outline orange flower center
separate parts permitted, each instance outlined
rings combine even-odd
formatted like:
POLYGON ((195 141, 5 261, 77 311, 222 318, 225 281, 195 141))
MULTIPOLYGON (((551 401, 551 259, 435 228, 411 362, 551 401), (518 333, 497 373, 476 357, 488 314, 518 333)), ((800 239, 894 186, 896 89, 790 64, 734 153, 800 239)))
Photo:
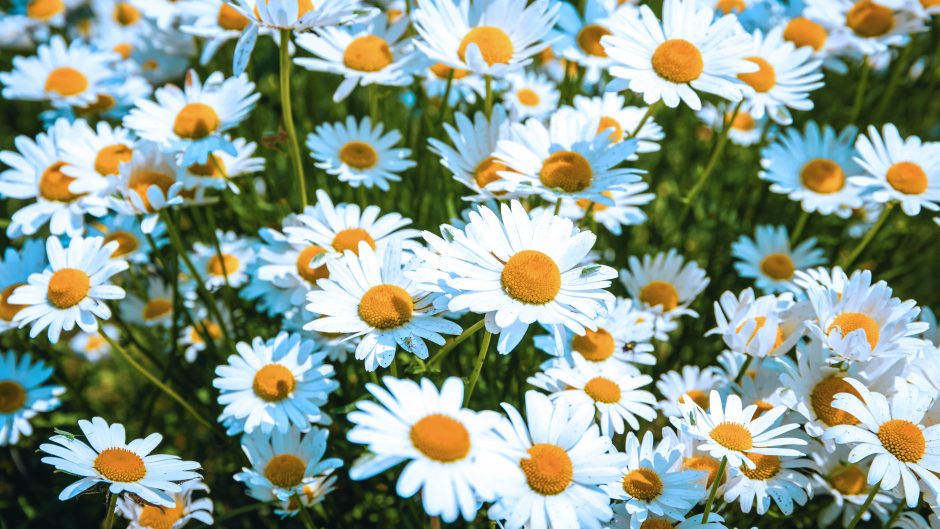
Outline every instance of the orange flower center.
POLYGON ((27 395, 25 388, 17 382, 12 380, 0 380, 0 414, 11 414, 21 408, 26 401, 27 395))
POLYGON ((814 159, 809 162, 801 169, 800 176, 803 185, 812 191, 821 194, 831 194, 839 191, 844 187, 845 181, 845 175, 841 167, 830 159, 814 159))
POLYGON ((609 131, 609 135, 610 141, 615 143, 620 141, 623 139, 624 131, 618 120, 608 116, 602 116, 599 121, 597 133, 599 134, 605 131, 609 131))
POLYGON ((571 345, 572 349, 578 352, 588 361, 599 362, 607 359, 612 356, 615 350, 615 342, 613 336, 606 330, 602 328, 598 328, 596 332, 586 328, 586 332, 584 336, 575 335, 571 345))
POLYGON ((170 314, 172 311, 173 306, 171 300, 162 298, 156 298, 147 302, 143 310, 143 319, 149 321, 155 320, 170 314))
POLYGON ((744 10, 747 6, 745 1, 741 0, 718 0, 715 5, 715 9, 725 14, 736 12, 740 12, 744 10))
POLYGON ((520 464, 529 486, 532 490, 544 496, 550 496, 559 494, 567 489, 573 478, 573 464, 568 454, 559 446, 552 444, 536 444, 527 450, 529 458, 520 460, 520 464))
POLYGON ((755 72, 737 74, 739 79, 749 85, 756 91, 762 93, 766 93, 776 85, 776 77, 775 70, 771 64, 763 58, 754 56, 745 59, 758 65, 759 69, 755 72))
POLYGON ((682 465, 684 469, 702 471, 707 472, 707 480, 706 487, 710 487, 717 475, 719 467, 719 462, 712 458, 707 456, 694 456, 684 460, 682 465))
POLYGON ((567 193, 579 192, 589 187, 593 179, 593 171, 591 165, 583 155, 573 151, 556 151, 546 158, 539 173, 539 177, 542 184, 549 188, 559 188, 567 193))
POLYGON ((370 288, 361 298, 358 308, 358 314, 363 321, 372 327, 383 330, 397 328, 411 321, 414 309, 414 302, 412 296, 404 289, 394 284, 381 284, 370 288))
POLYGON ((60 161, 53 164, 46 168, 40 177, 39 186, 39 192, 42 197, 50 201, 65 202, 71 202, 84 195, 73 193, 68 189, 70 185, 76 179, 65 174, 61 170, 65 163, 60 161))
POLYGON ((220 256, 217 252, 208 259, 206 269, 209 274, 216 277, 227 277, 240 268, 240 260, 235 256, 230 254, 224 253, 220 256))
POLYGON ((797 17, 790 20, 786 26, 783 35, 784 39, 799 47, 809 46, 818 51, 824 46, 828 36, 826 29, 821 25, 811 20, 804 17, 797 17))
POLYGON ((463 37, 458 48, 458 56, 462 61, 466 61, 466 48, 471 44, 476 44, 479 49, 484 61, 491 66, 495 64, 508 64, 514 55, 514 49, 513 42, 505 31, 496 26, 478 26, 473 28, 463 37))
POLYGON ((127 449, 114 447, 105 449, 97 455, 93 463, 93 468, 104 477, 112 482, 129 483, 138 481, 146 476, 147 472, 143 459, 139 455, 127 449))
POLYGON ((332 242, 333 248, 338 252, 343 253, 348 250, 358 255, 359 242, 366 242, 372 249, 376 249, 375 241, 367 231, 361 228, 350 228, 341 231, 336 234, 332 242))
POLYGON ((94 167, 96 171, 103 176, 119 175, 119 168, 121 163, 130 161, 133 152, 131 148, 123 144, 114 144, 101 149, 96 156, 94 163, 94 167))
POLYGON ((388 42, 380 37, 373 35, 365 35, 356 38, 349 43, 344 51, 343 62, 350 69, 366 72, 375 72, 384 69, 393 62, 394 57, 388 42))
POLYGON ((896 190, 904 194, 913 195, 918 195, 923 193, 927 190, 928 184, 928 180, 926 172, 917 164, 911 162, 901 161, 890 166, 886 174, 886 178, 889 184, 896 190))
POLYGON ((342 146, 339 152, 339 157, 342 162, 355 169, 361 170, 368 169, 376 165, 378 158, 378 153, 371 145, 365 142, 357 141, 350 141, 342 146))
POLYGON ((217 130, 220 125, 220 120, 215 110, 210 106, 203 103, 187 103, 179 112, 174 120, 173 131, 180 138, 197 140, 208 136, 217 130))
POLYGON ((12 304, 8 302, 8 299, 17 288, 26 284, 23 282, 19 282, 7 286, 0 294, 0 320, 10 322, 20 310, 21 310, 27 306, 25 305, 12 304))
POLYGON ((843 337, 856 330, 862 329, 872 350, 876 349, 880 336, 880 330, 878 324, 871 317, 866 314, 857 312, 844 312, 835 317, 826 332, 830 333, 834 328, 838 327, 841 331, 843 337))
POLYGON ((850 496, 859 495, 865 493, 868 487, 866 474, 856 465, 848 465, 843 468, 835 470, 829 477, 829 482, 831 486, 842 494, 850 496))
POLYGON ((300 252, 298 255, 296 263, 298 274, 305 280, 315 285, 319 279, 329 278, 329 272, 325 264, 315 267, 312 266, 313 259, 326 251, 318 245, 310 245, 300 252))
POLYGON ((583 390, 589 396, 596 402, 606 403, 610 404, 620 402, 622 395, 620 387, 613 381, 605 377, 598 376, 591 379, 585 384, 583 390))
POLYGON ((846 14, 846 25, 855 32, 859 36, 868 38, 881 36, 889 32, 894 26, 894 15, 892 10, 888 7, 879 4, 870 0, 860 0, 853 5, 846 14))
POLYGON ((909 421, 897 419, 893 419, 881 424, 877 436, 886 450, 902 462, 913 463, 920 461, 926 453, 926 440, 922 431, 917 425, 909 421))
POLYGON ((438 462, 449 463, 455 462, 464 458, 469 454, 471 447, 469 432, 464 425, 454 418, 440 414, 432 414, 422 418, 411 427, 410 434, 410 439, 414 448, 429 458, 438 462))
POLYGON ((612 34, 608 29, 600 25, 594 24, 587 24, 579 32, 577 36, 577 43, 582 50, 589 55, 600 57, 606 57, 608 56, 601 43, 601 37, 612 34))
POLYGON ((111 256, 113 258, 121 257, 129 254, 137 250, 140 245, 139 241, 136 236, 129 232, 121 230, 116 230, 108 233, 104 238, 104 245, 113 241, 118 241, 118 246, 111 256))
POLYGON ((631 471, 624 476, 622 482, 623 490, 632 497, 647 502, 651 501, 658 497, 663 492, 664 486, 661 478, 653 469, 642 467, 631 471))
POLYGON ((790 279, 793 275, 795 271, 795 266, 793 261, 789 255, 782 253, 772 253, 763 258, 760 264, 761 271, 772 279, 780 281, 790 279))
POLYGON ((832 376, 817 383, 810 393, 810 403, 817 417, 828 426, 847 425, 854 425, 859 423, 858 419, 849 413, 832 407, 834 396, 839 393, 848 393, 860 398, 862 397, 853 386, 840 377, 832 376))
POLYGON ((679 404, 684 403, 687 398, 703 409, 708 409, 710 403, 708 394, 704 391, 697 389, 690 389, 678 398, 679 404))
POLYGON ((210 153, 209 158, 205 164, 196 163, 191 165, 186 169, 194 176, 209 178, 216 178, 225 177, 225 172, 226 168, 222 158, 210 153))
POLYGON ((55 272, 51 277, 48 285, 47 298, 51 304, 60 309, 67 309, 80 303, 87 295, 90 290, 90 278, 87 273, 81 270, 72 268, 64 268, 55 272))
POLYGON ((477 185, 481 188, 485 188, 489 184, 502 178, 497 174, 510 168, 496 158, 491 156, 484 160, 475 168, 474 175, 474 179, 477 185))
POLYGON ((159 188, 165 199, 170 188, 175 182, 175 177, 167 174, 153 171, 140 171, 133 174, 129 180, 128 185, 129 189, 135 191, 143 204, 146 211, 153 212, 153 207, 147 194, 147 190, 152 186, 159 188))
POLYGON ((703 72, 704 64, 701 52, 695 45, 685 39, 669 39, 660 44, 654 52, 651 60, 653 69, 657 75, 670 82, 680 84, 688 83, 699 78, 703 72))
POLYGON ((538 106, 540 102, 540 98, 538 94, 533 90, 528 88, 524 88, 517 91, 516 93, 517 101, 524 106, 530 107, 534 107, 538 106))
POLYGON ((59 14, 65 12, 65 6, 63 0, 30 0, 27 5, 26 12, 28 17, 35 20, 43 21, 47 21, 59 14))
POLYGON ((463 78, 470 74, 469 70, 455 69, 450 67, 442 63, 436 63, 430 67, 430 69, 434 75, 441 79, 448 79, 453 71, 453 79, 458 80, 463 78))
POLYGON ((523 250, 513 255, 506 263, 501 274, 501 284, 506 293, 512 298, 527 304, 542 305, 554 300, 561 288, 562 283, 561 274, 557 265, 552 258, 541 252, 534 250, 523 250))
POLYGON ((82 72, 74 68, 66 66, 62 66, 54 69, 49 73, 44 86, 45 92, 54 92, 63 97, 71 97, 82 93, 89 87, 89 80, 82 72))
POLYGON ((256 372, 253 381, 252 388, 256 396, 268 402, 278 402, 287 398, 295 388, 296 382, 293 373, 286 367, 280 364, 271 363, 264 366, 256 372))
POLYGON ((677 290, 671 283, 665 281, 655 280, 650 282, 641 289, 639 296, 641 301, 652 307, 661 306, 666 313, 677 308, 679 304, 679 296, 677 290))
POLYGON ((249 19, 237 10, 227 3, 223 2, 220 7, 217 17, 217 24, 222 28, 226 30, 237 31, 242 31, 249 23, 249 19))
POLYGON ((296 455, 290 454, 279 454, 272 457, 265 466, 264 471, 265 477, 273 484, 282 488, 291 488, 301 484, 305 475, 307 466, 305 461, 296 455))
POLYGON ((718 423, 710 433, 710 437, 720 445, 728 449, 736 451, 745 451, 753 448, 753 439, 751 433, 742 424, 728 422, 718 423))

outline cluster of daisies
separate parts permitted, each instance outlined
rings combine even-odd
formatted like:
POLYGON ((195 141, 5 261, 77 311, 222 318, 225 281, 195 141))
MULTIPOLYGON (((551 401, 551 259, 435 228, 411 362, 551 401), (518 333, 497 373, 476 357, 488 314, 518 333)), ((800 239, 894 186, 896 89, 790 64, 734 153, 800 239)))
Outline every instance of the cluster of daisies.
MULTIPOLYGON (((664 0, 661 12, 627 0, 490 0, 21 0, 0 17, 0 47, 18 50, 0 80, 3 100, 41 104, 41 133, 15 136, 0 154, 5 249, 0 257, 0 331, 16 349, 0 354, 0 446, 30 446, 36 417, 71 403, 51 360, 74 351, 90 363, 118 357, 191 420, 233 450, 241 470, 216 483, 238 482, 250 499, 314 528, 330 494, 356 496, 357 488, 394 480, 394 494, 421 507, 430 526, 485 518, 507 529, 712 529, 764 526, 813 502, 811 525, 927 529, 940 525, 940 332, 931 309, 897 297, 888 283, 852 266, 897 207, 911 219, 940 211, 940 145, 888 122, 859 131, 861 103, 869 78, 895 70, 940 13, 936 0, 664 0), (684 200, 680 231, 728 142, 759 153, 752 186, 786 196, 804 211, 793 227, 762 224, 728 244, 737 278, 750 287, 703 299, 711 278, 685 244, 637 253, 618 240, 652 216, 643 208, 657 200, 648 162, 671 147, 662 116, 687 108, 716 137, 713 151, 684 200), (810 120, 814 94, 835 77, 858 71, 856 100, 845 128, 810 120), (813 237, 802 238, 810 215, 829 216, 857 246, 839 261, 813 237), (400 189, 449 219, 438 227, 373 204, 400 189), (343 120, 317 122, 298 140, 291 98, 338 109, 343 120), (689 327, 709 301, 715 308, 694 348, 722 350, 716 357, 682 358, 689 327), (183 362, 206 367, 216 375, 194 391, 173 371, 183 362), (496 374, 492 355, 515 355, 525 370, 496 374), (261 136, 256 115, 280 112, 277 132, 261 136), (279 78, 260 77, 270 45, 277 49, 279 78), (336 490, 340 473, 363 483, 336 490), (355 458, 331 458, 340 442, 355 458)), ((134 528, 178 529, 191 522, 213 525, 214 504, 197 462, 154 452, 162 434, 128 441, 124 425, 94 416, 38 445, 42 461, 75 478, 60 492, 61 501, 94 491, 107 496, 106 529, 120 516, 134 528)))

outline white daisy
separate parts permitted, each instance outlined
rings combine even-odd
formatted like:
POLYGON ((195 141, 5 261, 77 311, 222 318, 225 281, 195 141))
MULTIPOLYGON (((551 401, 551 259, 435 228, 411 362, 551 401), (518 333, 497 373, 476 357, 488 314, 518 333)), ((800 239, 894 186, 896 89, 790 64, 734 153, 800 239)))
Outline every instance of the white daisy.
POLYGON ((197 189, 227 189, 238 195, 240 190, 233 180, 234 178, 259 172, 265 168, 265 162, 263 158, 253 156, 257 148, 257 144, 241 138, 230 140, 236 154, 233 155, 223 150, 217 150, 209 154, 209 158, 206 163, 195 163, 187 166, 183 164, 183 155, 179 158, 180 165, 177 177, 183 184, 184 189, 190 190, 197 189))
POLYGON ((752 288, 746 288, 738 297, 729 291, 724 292, 714 304, 716 327, 708 331, 706 335, 719 334, 729 349, 736 353, 744 353, 756 358, 785 355, 803 335, 803 321, 792 322, 787 320, 788 311, 794 304, 791 294, 787 293, 776 296, 771 294, 756 298, 752 288))
MULTIPOLYGON (((843 446, 834 452, 820 451, 813 452, 812 456, 818 468, 817 472, 812 474, 814 493, 827 495, 832 497, 818 514, 817 520, 820 527, 827 527, 839 520, 842 527, 846 527, 866 502, 871 491, 871 486, 866 482, 870 466, 867 462, 847 463, 849 450, 843 446)), ((859 520, 865 522, 873 519, 873 513, 882 524, 888 519, 892 506, 897 500, 890 494, 878 492, 859 520)))
POLYGON ((737 501, 743 513, 750 513, 753 506, 758 515, 765 515, 773 502, 785 516, 793 515, 794 504, 802 506, 806 504, 812 493, 812 484, 809 477, 800 470, 816 468, 811 460, 803 457, 796 458, 792 457, 783 458, 775 455, 747 454, 754 467, 744 466, 730 469, 728 478, 722 487, 723 500, 730 503, 737 501))
POLYGON ((111 353, 112 348, 105 335, 115 341, 120 337, 120 333, 117 327, 106 323, 101 325, 97 331, 89 332, 84 332, 80 331, 69 340, 69 349, 92 363, 96 362, 107 356, 111 353))
POLYGON ((120 165, 131 160, 134 148, 134 140, 131 134, 120 127, 113 127, 105 121, 99 121, 93 129, 85 120, 77 120, 68 135, 59 139, 57 143, 61 153, 61 158, 65 165, 62 169, 63 173, 75 179, 74 183, 68 188, 75 193, 95 193, 104 197, 113 190, 116 178, 120 175, 120 165))
POLYGON ((783 226, 757 225, 754 239, 742 234, 731 246, 732 255, 736 260, 734 266, 740 277, 755 279, 755 284, 758 289, 771 293, 788 291, 799 292, 799 287, 792 281, 796 271, 823 264, 825 260, 823 251, 815 247, 816 239, 810 238, 791 248, 787 227, 783 226))
POLYGON ((27 353, 18 358, 12 350, 0 355, 0 446, 17 444, 21 436, 30 436, 34 431, 29 421, 39 413, 55 410, 60 404, 58 397, 66 391, 63 387, 54 385, 42 385, 52 376, 53 368, 38 360, 33 363, 31 355, 27 353))
POLYGON ((631 296, 639 306, 647 308, 669 317, 685 315, 697 317, 697 313, 687 307, 705 288, 709 282, 704 270, 692 261, 686 262, 673 248, 667 253, 661 252, 655 255, 644 255, 642 261, 635 256, 629 257, 629 269, 620 270, 620 279, 631 296))
POLYGON ((41 240, 35 239, 27 239, 20 250, 10 246, 6 248, 0 260, 0 299, 0 333, 18 327, 14 321, 17 313, 26 306, 10 303, 9 298, 17 288, 27 284, 28 279, 31 274, 43 272, 47 264, 45 246, 41 240))
MULTIPOLYGON (((201 352, 205 351, 212 344, 220 344, 223 336, 222 328, 208 318, 208 309, 200 304, 193 313, 195 321, 183 329, 180 345, 184 347, 184 357, 189 364, 195 362, 201 352)), ((218 312, 222 315, 223 323, 227 328, 231 328, 230 313, 221 305, 218 312)))
POLYGON ((735 114, 733 109, 729 109, 728 105, 717 105, 706 101, 701 109, 697 113, 698 117, 703 121, 708 128, 703 132, 707 135, 715 134, 727 129, 729 139, 733 144, 746 147, 760 143, 764 138, 764 132, 768 125, 768 117, 757 119, 749 112, 742 108, 735 114))
POLYGON ((146 236, 153 240, 153 244, 158 250, 163 248, 169 243, 166 232, 166 227, 161 223, 157 222, 150 234, 145 234, 141 227, 141 223, 136 216, 116 213, 88 223, 88 234, 92 236, 102 236, 105 244, 114 241, 118 241, 118 247, 112 256, 126 259, 128 262, 139 265, 144 265, 152 263, 151 258, 152 246, 146 236))
POLYGON ((889 46, 900 46, 908 42, 911 34, 924 29, 924 24, 917 14, 906 8, 912 0, 881 0, 877 2, 869 0, 807 0, 805 13, 806 17, 819 23, 828 31, 827 39, 834 50, 843 55, 856 56, 870 56, 887 50, 889 46))
POLYGON ((709 407, 709 395, 711 391, 727 384, 728 380, 718 368, 710 366, 703 368, 692 365, 684 365, 681 372, 669 371, 661 375, 656 383, 656 387, 664 399, 658 402, 658 407, 663 414, 668 417, 680 417, 683 412, 683 404, 688 399, 705 409, 709 407))
POLYGON ((583 5, 584 12, 583 17, 578 11, 576 4, 562 3, 554 36, 553 47, 563 59, 585 67, 584 80, 592 84, 599 82, 602 73, 609 68, 611 61, 601 43, 601 37, 611 34, 610 18, 618 9, 636 13, 636 8, 614 0, 587 0, 583 5))
POLYGON ((130 161, 122 164, 116 184, 118 196, 110 196, 110 207, 122 215, 143 215, 140 225, 141 231, 145 234, 153 233, 156 229, 159 218, 159 211, 183 203, 183 198, 180 194, 184 184, 177 179, 179 168, 172 153, 164 152, 155 144, 147 142, 139 145, 135 148, 130 161))
POLYGON ((354 0, 235 0, 231 4, 254 25, 277 29, 289 29, 295 31, 301 31, 328 26, 332 26, 351 21, 358 15, 357 11, 361 6, 354 0))
POLYGON ((624 106, 626 99, 623 95, 613 92, 606 92, 601 96, 591 98, 583 95, 576 95, 573 100, 574 106, 579 112, 597 121, 597 134, 607 131, 613 143, 621 141, 637 130, 634 138, 638 140, 637 153, 657 152, 661 149, 659 144, 665 137, 662 127, 649 115, 644 123, 643 118, 649 112, 648 107, 624 106))
POLYGON ((504 103, 511 111, 513 119, 520 120, 532 117, 541 119, 557 109, 560 94, 554 84, 543 74, 527 71, 523 72, 514 72, 506 77, 509 86, 503 96, 504 103))
POLYGON ((186 0, 179 3, 181 11, 187 13, 186 21, 179 26, 181 32, 204 39, 203 48, 199 64, 206 65, 223 45, 230 40, 237 39, 251 21, 225 0, 186 0))
POLYGON ((215 236, 219 245, 217 249, 213 243, 206 244, 198 242, 194 243, 193 248, 195 255, 193 259, 194 264, 204 277, 206 290, 214 291, 225 286, 239 289, 248 279, 247 271, 255 257, 255 244, 253 240, 240 236, 234 232, 225 232, 217 229, 215 236))
POLYGON ((129 521, 128 529, 180 529, 192 519, 207 525, 213 525, 213 502, 209 497, 193 498, 194 493, 199 492, 209 493, 209 489, 201 479, 193 479, 180 483, 181 491, 169 495, 175 502, 174 506, 170 507, 141 504, 125 496, 118 499, 117 511, 121 516, 129 521))
POLYGON ((122 319, 128 322, 149 327, 159 326, 165 328, 170 326, 174 317, 174 298, 172 286, 165 284, 159 277, 149 281, 145 297, 139 297, 132 293, 120 304, 120 311, 122 319))

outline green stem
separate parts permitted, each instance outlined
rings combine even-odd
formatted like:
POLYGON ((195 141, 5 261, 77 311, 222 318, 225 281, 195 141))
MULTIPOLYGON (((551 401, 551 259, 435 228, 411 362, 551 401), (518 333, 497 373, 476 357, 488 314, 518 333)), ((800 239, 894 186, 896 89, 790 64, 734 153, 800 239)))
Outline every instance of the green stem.
POLYGON ((298 503, 300 517, 303 522, 306 529, 318 529, 302 500, 299 495, 295 498, 298 503))
POLYGON ((378 121, 379 107, 378 88, 378 84, 371 84, 368 88, 368 93, 370 116, 373 126, 375 126, 378 121))
POLYGON ((485 104, 484 108, 485 114, 488 120, 491 118, 493 102, 492 77, 489 75, 485 75, 485 104))
POLYGON ((302 212, 308 205, 304 173, 299 146, 293 120, 290 90, 290 59, 288 51, 290 42, 290 29, 280 29, 280 78, 279 78, 283 125, 288 136, 288 148, 295 175, 300 203, 299 211, 302 212))
POLYGON ((791 246, 795 245, 805 228, 811 215, 806 211, 802 210, 795 227, 793 231, 790 236, 790 244, 791 246))
POLYGON ((485 323, 483 319, 482 319, 477 322, 463 331, 462 333, 452 340, 446 343, 441 348, 427 363, 428 368, 429 368, 439 363, 451 350, 474 334, 479 330, 484 327, 485 323))
POLYGON ((108 504, 106 517, 103 523, 103 529, 111 529, 113 525, 115 517, 116 507, 116 503, 118 498, 118 494, 110 494, 110 498, 108 504))
POLYGON ((879 122, 888 108, 889 101, 893 100, 897 88, 903 73, 908 70, 908 60, 914 48, 914 38, 904 47, 894 63, 894 68, 889 79, 886 89, 876 110, 873 115, 879 122))
POLYGON ((472 374, 468 384, 467 391, 465 396, 464 407, 468 405, 471 397, 479 378, 489 347, 492 335, 489 331, 484 331, 483 339, 478 356, 476 360, 472 374))
POLYGON ((452 67, 449 71, 442 102, 441 102, 439 118, 439 122, 442 127, 444 122, 445 122, 447 113, 449 109, 449 100, 452 88, 454 76, 454 70, 452 67))
POLYGON ((883 226, 895 205, 893 202, 885 205, 884 209, 874 225, 868 231, 863 238, 847 257, 838 264, 845 270, 852 265, 874 238, 883 226))
POLYGON ((752 362, 754 357, 748 354, 745 361, 742 365, 737 374, 734 381, 737 385, 741 380, 752 362))
POLYGON ((880 482, 873 486, 870 493, 849 524, 845 529, 854 529, 861 519, 864 514, 867 510, 880 490, 880 482))
POLYGON ((906 504, 904 500, 900 500, 898 505, 895 509, 892 514, 883 526, 883 529, 890 529, 903 511, 906 504))
POLYGON ((723 476, 727 463, 727 456, 724 456, 721 461, 710 490, 704 509, 703 519, 701 523, 704 525, 708 520, 716 494, 723 476))
POLYGON ((848 125, 859 125, 857 122, 860 116, 865 93, 870 75, 871 67, 868 61, 863 58, 863 62, 861 75, 857 85, 852 107, 851 108, 851 112, 849 116, 848 125))
POLYGON ((646 111, 639 122, 635 129, 628 134, 627 138, 633 138, 637 136, 642 128, 658 109, 661 105, 663 101, 660 100, 648 106, 646 111))

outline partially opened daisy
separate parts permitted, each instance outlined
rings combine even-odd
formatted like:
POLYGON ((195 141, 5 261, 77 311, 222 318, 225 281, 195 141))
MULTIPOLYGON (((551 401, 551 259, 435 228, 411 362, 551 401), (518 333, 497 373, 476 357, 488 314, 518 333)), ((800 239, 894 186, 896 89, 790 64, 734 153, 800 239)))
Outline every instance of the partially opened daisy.
POLYGON ((851 175, 850 181, 869 190, 873 199, 878 202, 885 203, 897 201, 907 215, 917 215, 923 208, 933 211, 940 210, 940 144, 923 142, 915 135, 903 139, 894 124, 885 124, 880 134, 874 126, 869 126, 868 135, 860 135, 856 143, 858 155, 855 159, 864 171, 860 176, 851 175))
POLYGON ((28 284, 16 289, 8 299, 9 303, 25 306, 13 317, 20 327, 30 326, 30 337, 34 338, 48 328, 47 334, 50 342, 57 343, 62 331, 71 331, 77 325, 83 331, 90 332, 98 329, 98 319, 106 320, 111 317, 111 311, 105 301, 123 299, 126 292, 120 287, 110 284, 111 277, 127 269, 129 265, 125 260, 111 257, 118 245, 115 241, 105 245, 100 237, 83 238, 77 237, 70 240, 68 247, 64 249, 58 237, 49 237, 46 242, 46 249, 49 266, 45 271, 29 275, 28 284))
POLYGON ((307 145, 318 167, 353 187, 379 188, 384 191, 389 190, 389 182, 397 182, 401 180, 400 173, 416 165, 409 157, 411 153, 410 149, 394 147, 401 141, 402 135, 397 129, 384 134, 384 126, 381 122, 374 125, 369 117, 365 117, 359 122, 352 116, 348 116, 345 122, 329 123, 320 124, 307 138, 307 145))
POLYGON ((59 396, 65 392, 65 388, 55 385, 44 385, 53 374, 53 369, 40 360, 34 361, 29 353, 17 357, 12 350, 0 355, 0 446, 17 444, 21 436, 30 436, 33 430, 30 420, 38 414, 55 410, 60 404, 59 396))
POLYGON ((624 457, 612 449, 609 438, 600 434, 597 425, 593 423, 593 412, 586 408, 575 410, 564 401, 552 400, 537 391, 528 391, 525 395, 526 420, 511 404, 502 404, 510 420, 500 424, 497 431, 519 454, 517 463, 526 478, 513 490, 507 491, 489 511, 490 519, 502 520, 505 529, 573 529, 584 528, 599 529, 612 515, 609 498, 599 486, 617 479, 624 457))
POLYGON ((803 335, 804 325, 800 318, 788 318, 788 312, 794 304, 791 294, 756 296, 751 288, 747 288, 738 296, 729 291, 724 292, 714 304, 716 327, 708 331, 708 335, 719 334, 729 349, 736 353, 744 353, 756 358, 785 355, 803 335))
POLYGON ((879 393, 871 391, 862 383, 852 378, 846 378, 845 382, 855 389, 854 393, 840 393, 836 395, 832 406, 853 416, 859 421, 858 425, 843 424, 831 428, 823 435, 839 444, 851 445, 852 450, 847 458, 850 463, 856 463, 874 455, 867 479, 869 485, 877 485, 883 490, 891 490, 900 485, 908 506, 912 508, 918 504, 921 493, 921 484, 934 495, 940 493, 940 479, 936 474, 940 469, 940 425, 926 426, 922 423, 924 413, 934 399, 932 395, 925 393, 903 381, 899 381, 896 393, 889 398, 879 393))
POLYGON ((742 108, 736 114, 733 108, 723 104, 719 105, 706 101, 701 110, 696 113, 707 128, 704 132, 708 134, 716 134, 723 130, 727 130, 729 140, 736 145, 748 147, 761 142, 765 137, 764 128, 769 120, 766 116, 761 119, 756 119, 747 111, 742 108))
POLYGON ((429 0, 419 4, 412 14, 415 29, 419 36, 416 45, 430 60, 458 69, 500 78, 509 72, 521 69, 531 62, 533 56, 547 46, 545 37, 555 22, 560 6, 547 0, 537 0, 529 5, 523 0, 429 0))
POLYGON ((613 63, 609 70, 614 79, 607 87, 607 91, 620 91, 626 89, 642 94, 645 104, 651 104, 661 100, 669 107, 676 107, 682 101, 695 110, 702 108, 698 91, 714 94, 732 101, 740 101, 747 86, 737 79, 738 74, 754 72, 758 69, 757 65, 746 60, 751 47, 751 37, 744 32, 734 15, 725 15, 716 19, 714 11, 707 7, 699 8, 696 0, 666 0, 663 6, 663 21, 658 21, 649 6, 640 6, 640 17, 627 10, 620 10, 611 20, 612 34, 601 38, 601 43, 613 63))
POLYGON ((731 246, 732 254, 736 259, 734 268, 742 278, 753 278, 758 289, 771 293, 789 291, 796 292, 800 290, 793 280, 796 271, 810 268, 825 263, 823 250, 815 247, 816 239, 810 238, 793 247, 790 244, 788 231, 785 226, 758 225, 753 239, 742 234, 731 246))
POLYGON ((10 246, 6 248, 0 260, 0 333, 18 327, 14 321, 17 313, 26 306, 10 303, 9 298, 17 288, 27 284, 28 279, 31 274, 43 272, 47 265, 45 245, 41 239, 26 239, 20 249, 10 246))
POLYGON ((154 143, 147 142, 136 146, 129 162, 121 164, 116 186, 118 195, 110 197, 110 207, 122 215, 143 215, 139 226, 144 234, 151 234, 156 230, 159 217, 159 211, 182 203, 184 198, 180 195, 184 184, 178 180, 179 167, 173 154, 164 151, 154 143))
MULTIPOLYGON (((447 225, 442 225, 443 240, 427 232, 425 238, 439 255, 430 265, 434 270, 423 279, 436 278, 441 271, 448 276, 444 281, 451 297, 447 308, 452 311, 468 310, 484 316, 489 332, 498 333, 497 349, 502 355, 511 352, 522 339, 531 323, 538 322, 551 329, 557 344, 561 343, 565 326, 578 335, 595 328, 594 319, 614 296, 605 290, 617 272, 608 266, 581 263, 597 239, 593 233, 576 229, 571 221, 545 212, 532 218, 518 201, 501 205, 500 215, 485 206, 469 212, 469 221, 463 230, 447 225)), ((428 290, 437 290, 441 286, 435 283, 428 290)))
POLYGON ((596 121, 598 134, 606 132, 613 143, 621 141, 637 131, 633 137, 637 139, 637 153, 646 153, 660 151, 660 143, 665 137, 662 127, 649 115, 644 123, 643 118, 647 115, 648 109, 644 107, 625 106, 626 99, 623 95, 612 92, 606 92, 601 96, 591 98, 581 95, 576 95, 573 100, 575 108, 581 113, 596 121))
POLYGON ((696 312, 686 308, 705 288, 709 282, 705 272, 697 263, 691 261, 687 262, 675 249, 670 249, 668 253, 661 252, 655 255, 644 255, 642 261, 635 256, 629 257, 629 269, 620 270, 620 278, 633 299, 641 306, 655 311, 668 317, 684 315, 698 316, 696 312))
POLYGON ((283 332, 266 341, 257 336, 250 344, 243 342, 236 343, 237 355, 229 355, 227 364, 217 367, 213 386, 220 390, 219 404, 225 406, 219 418, 222 422, 231 421, 237 429, 249 434, 256 430, 267 433, 275 429, 285 433, 292 425, 304 432, 314 423, 328 423, 329 419, 319 408, 326 403, 329 394, 338 388, 338 383, 332 379, 334 372, 332 365, 324 364, 325 353, 315 351, 315 343, 302 339, 300 335, 283 332))
POLYGON ((515 72, 507 76, 509 87, 503 95, 504 102, 511 111, 514 119, 523 119, 531 117, 543 118, 558 108, 559 93, 553 82, 543 74, 531 72, 515 72))
POLYGON ((350 442, 367 445, 370 453, 356 461, 350 471, 352 480, 368 479, 402 463, 406 463, 399 476, 395 493, 407 499, 420 491, 424 509, 429 516, 440 516, 443 521, 449 523, 461 517, 468 521, 475 518, 480 501, 493 501, 525 479, 519 464, 519 450, 497 435, 495 427, 506 419, 493 412, 477 412, 462 407, 465 386, 457 377, 446 378, 439 391, 429 379, 415 381, 383 377, 385 388, 371 383, 365 387, 379 401, 360 400, 346 418, 355 425, 346 436, 350 442))
POLYGON ((327 447, 328 429, 313 428, 305 433, 293 426, 283 432, 277 430, 266 433, 257 430, 242 437, 242 449, 245 453, 251 466, 236 474, 235 479, 254 489, 260 487, 268 490, 270 495, 281 501, 288 500, 292 497, 304 493, 303 489, 309 480, 328 473, 342 465, 342 461, 336 458, 323 459, 327 447))
POLYGON ((117 505, 117 512, 129 522, 128 529, 181 529, 189 520, 194 520, 210 526, 214 524, 212 515, 214 507, 211 498, 206 497, 194 498, 196 492, 208 493, 209 489, 201 479, 193 479, 180 483, 181 491, 169 495, 175 501, 175 505, 171 507, 141 504, 126 496, 119 499, 117 505))
POLYGON ((43 463, 53 465, 56 469, 81 478, 62 490, 58 498, 64 501, 75 497, 97 484, 103 484, 111 494, 131 493, 150 504, 174 509, 176 502, 172 495, 183 491, 181 483, 201 476, 195 471, 201 467, 197 462, 181 460, 178 456, 151 453, 164 437, 158 433, 151 434, 145 438, 126 442, 124 425, 117 423, 109 424, 99 416, 90 421, 79 420, 78 425, 85 437, 87 444, 75 436, 55 435, 50 438, 51 443, 40 444, 39 450, 47 455, 41 459, 43 463))

